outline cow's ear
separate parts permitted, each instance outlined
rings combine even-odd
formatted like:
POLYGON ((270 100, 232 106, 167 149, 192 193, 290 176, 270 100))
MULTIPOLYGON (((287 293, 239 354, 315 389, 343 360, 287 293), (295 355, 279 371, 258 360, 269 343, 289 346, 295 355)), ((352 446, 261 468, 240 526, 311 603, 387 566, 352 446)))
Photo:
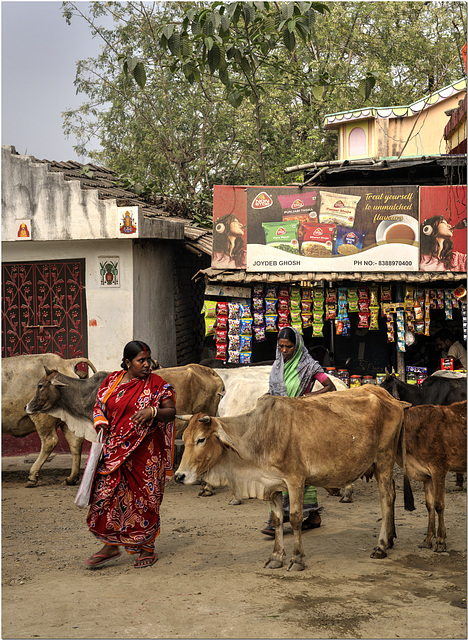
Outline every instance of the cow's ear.
POLYGON ((413 406, 411 403, 405 401, 399 400, 400 404, 402 405, 404 409, 406 409, 413 406))
POLYGON ((67 385, 67 384, 62 382, 55 378, 54 378, 50 381, 53 386, 64 387, 68 386, 67 385))
POLYGON ((218 424, 215 433, 222 445, 230 449, 234 452, 241 458, 242 458, 233 441, 224 430, 221 425, 218 424))

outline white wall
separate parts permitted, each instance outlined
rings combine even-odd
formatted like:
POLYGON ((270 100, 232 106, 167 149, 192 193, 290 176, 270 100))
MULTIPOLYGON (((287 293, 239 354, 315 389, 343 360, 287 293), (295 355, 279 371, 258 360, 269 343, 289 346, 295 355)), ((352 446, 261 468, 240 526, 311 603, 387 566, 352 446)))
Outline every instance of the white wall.
POLYGON ((124 345, 133 338, 133 273, 132 240, 118 240, 59 242, 2 242, 2 262, 29 262, 42 260, 85 259, 87 320, 88 340, 88 356, 98 370, 115 370, 120 368, 124 345), (120 261, 120 288, 100 288, 99 256, 118 256, 120 261))

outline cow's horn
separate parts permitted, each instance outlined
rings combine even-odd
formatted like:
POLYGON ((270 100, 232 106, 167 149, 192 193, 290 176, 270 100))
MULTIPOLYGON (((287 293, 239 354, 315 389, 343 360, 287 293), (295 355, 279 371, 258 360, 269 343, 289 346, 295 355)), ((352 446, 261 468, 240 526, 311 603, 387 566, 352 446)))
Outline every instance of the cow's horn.
POLYGON ((53 370, 48 369, 48 367, 44 365, 44 368, 47 376, 51 374, 53 370))
POLYGON ((192 414, 181 415, 177 415, 176 413, 175 418, 177 419, 186 421, 190 421, 191 417, 192 419, 192 414))
POLYGON ((203 416, 201 419, 200 417, 198 421, 202 423, 210 423, 211 419, 210 416, 203 416))
POLYGON ((63 387, 68 386, 68 385, 55 378, 54 378, 50 381, 52 386, 63 387))

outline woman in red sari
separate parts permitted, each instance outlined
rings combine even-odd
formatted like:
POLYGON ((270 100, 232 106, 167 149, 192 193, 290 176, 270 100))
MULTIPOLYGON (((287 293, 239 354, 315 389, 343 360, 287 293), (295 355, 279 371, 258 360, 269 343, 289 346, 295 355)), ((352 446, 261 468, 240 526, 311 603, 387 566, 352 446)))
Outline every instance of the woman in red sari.
POLYGON ((123 546, 129 554, 139 554, 133 566, 140 568, 153 565, 158 558, 153 546, 160 531, 159 509, 163 496, 166 475, 170 477, 172 469, 174 438, 175 392, 171 386, 151 371, 151 353, 149 347, 141 341, 131 341, 124 347, 122 370, 111 373, 103 382, 98 392, 94 413, 94 425, 97 431, 103 429, 103 453, 96 472, 87 521, 90 531, 105 545, 85 562, 90 568, 98 567, 121 555, 119 546, 123 546))

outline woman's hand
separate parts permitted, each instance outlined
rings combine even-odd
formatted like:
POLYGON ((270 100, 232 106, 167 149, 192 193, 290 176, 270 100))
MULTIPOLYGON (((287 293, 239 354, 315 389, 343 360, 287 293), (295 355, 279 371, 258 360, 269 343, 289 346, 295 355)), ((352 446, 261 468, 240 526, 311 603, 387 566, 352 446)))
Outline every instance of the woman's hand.
POLYGON ((140 410, 134 414, 131 418, 131 419, 135 424, 140 425, 152 419, 152 412, 151 407, 147 407, 144 409, 140 410))

